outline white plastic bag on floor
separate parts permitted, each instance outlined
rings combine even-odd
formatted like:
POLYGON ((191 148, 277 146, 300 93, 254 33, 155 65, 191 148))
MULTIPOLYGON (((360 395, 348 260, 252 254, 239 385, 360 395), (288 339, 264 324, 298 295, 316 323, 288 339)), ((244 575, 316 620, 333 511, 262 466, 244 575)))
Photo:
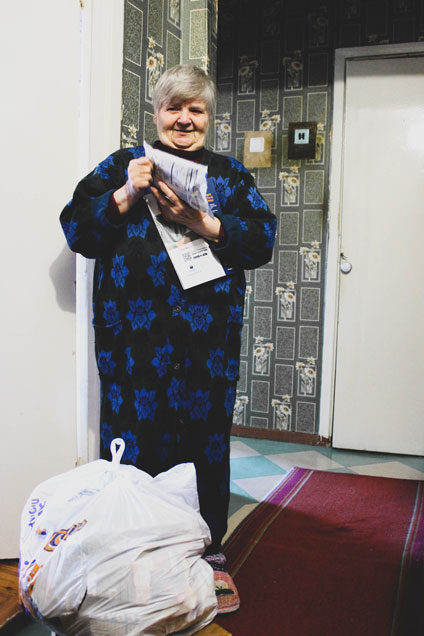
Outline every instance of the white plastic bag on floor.
POLYGON ((20 561, 19 579, 21 599, 29 612, 57 633, 66 636, 165 635, 177 632, 189 636, 212 621, 217 611, 212 569, 201 556, 210 541, 210 531, 199 512, 194 464, 181 464, 154 478, 134 467, 119 464, 125 445, 122 440, 114 440, 111 445, 113 461, 99 460, 52 478, 41 484, 30 495, 21 516, 20 561))

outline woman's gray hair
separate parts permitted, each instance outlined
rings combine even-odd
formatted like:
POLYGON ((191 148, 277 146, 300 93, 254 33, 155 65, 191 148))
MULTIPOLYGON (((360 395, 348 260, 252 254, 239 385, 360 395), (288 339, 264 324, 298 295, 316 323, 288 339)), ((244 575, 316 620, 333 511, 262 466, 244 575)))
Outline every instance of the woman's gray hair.
POLYGON ((209 117, 212 117, 215 108, 216 96, 216 90, 214 82, 211 79, 202 69, 196 66, 188 64, 174 66, 167 70, 159 79, 154 88, 153 101, 154 111, 156 115, 162 106, 168 106, 171 102, 176 101, 188 102, 197 99, 204 100, 209 117))

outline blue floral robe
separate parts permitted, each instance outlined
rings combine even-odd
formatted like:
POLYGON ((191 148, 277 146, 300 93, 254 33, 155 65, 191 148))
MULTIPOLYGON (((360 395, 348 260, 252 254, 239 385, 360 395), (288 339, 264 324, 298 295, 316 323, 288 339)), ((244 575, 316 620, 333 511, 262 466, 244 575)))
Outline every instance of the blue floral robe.
POLYGON ((112 222, 108 212, 111 194, 126 182, 128 161, 145 154, 143 147, 118 150, 103 161, 78 184, 72 199, 62 212, 60 219, 70 249, 96 260, 93 297, 96 357, 101 383, 101 455, 110 459, 109 444, 114 437, 122 437, 127 444, 123 460, 153 475, 182 462, 193 461, 196 466, 201 513, 210 526, 213 542, 210 552, 219 551, 221 540, 226 531, 229 495, 229 442, 238 375, 245 283, 244 270, 258 267, 271 259, 277 221, 256 188, 253 178, 239 161, 204 150, 202 163, 207 164, 221 207, 219 216, 225 232, 224 243, 210 246, 223 263, 234 268, 230 275, 184 291, 180 283, 144 201, 140 199, 118 223, 112 222))

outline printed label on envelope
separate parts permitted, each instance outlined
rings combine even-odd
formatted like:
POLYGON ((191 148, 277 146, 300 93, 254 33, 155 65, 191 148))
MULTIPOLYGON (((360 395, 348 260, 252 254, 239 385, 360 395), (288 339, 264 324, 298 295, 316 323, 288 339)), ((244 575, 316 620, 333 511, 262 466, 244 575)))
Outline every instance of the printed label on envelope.
POLYGON ((187 289, 218 278, 225 276, 226 272, 216 255, 212 252, 208 243, 202 238, 184 226, 176 223, 170 223, 164 220, 153 195, 149 194, 144 197, 156 226, 183 288, 187 289))

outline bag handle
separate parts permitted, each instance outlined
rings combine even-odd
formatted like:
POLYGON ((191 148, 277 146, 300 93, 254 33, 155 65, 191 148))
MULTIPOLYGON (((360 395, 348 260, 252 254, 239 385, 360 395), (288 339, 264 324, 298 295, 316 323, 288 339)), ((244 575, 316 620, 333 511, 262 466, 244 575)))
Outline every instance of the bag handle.
POLYGON ((125 449, 125 441, 121 438, 114 438, 110 444, 110 448, 112 456, 112 466, 118 468, 120 464, 121 459, 125 449))

